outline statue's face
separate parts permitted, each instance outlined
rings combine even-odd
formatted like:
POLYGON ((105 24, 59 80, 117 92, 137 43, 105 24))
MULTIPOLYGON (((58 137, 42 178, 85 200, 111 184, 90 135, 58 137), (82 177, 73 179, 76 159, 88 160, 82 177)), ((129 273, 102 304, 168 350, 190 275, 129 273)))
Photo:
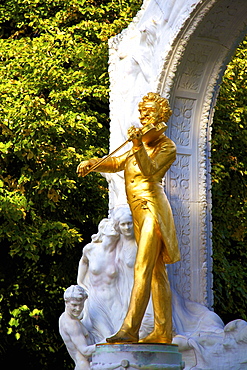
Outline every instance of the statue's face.
POLYGON ((131 215, 123 215, 120 220, 119 225, 120 233, 129 238, 131 237, 132 238, 134 237, 133 224, 132 218, 131 215))
POLYGON ((140 120, 142 125, 144 125, 150 123, 155 124, 159 122, 159 109, 158 105, 154 102, 145 102, 139 105, 140 109, 139 108, 140 114, 140 120))
POLYGON ((108 236, 117 237, 118 237, 118 234, 114 227, 113 222, 109 221, 105 227, 103 231, 103 234, 108 236))
POLYGON ((80 300, 74 299, 72 298, 71 300, 66 303, 66 308, 69 315, 73 318, 74 318, 78 319, 81 315, 82 311, 84 307, 84 300, 80 300))

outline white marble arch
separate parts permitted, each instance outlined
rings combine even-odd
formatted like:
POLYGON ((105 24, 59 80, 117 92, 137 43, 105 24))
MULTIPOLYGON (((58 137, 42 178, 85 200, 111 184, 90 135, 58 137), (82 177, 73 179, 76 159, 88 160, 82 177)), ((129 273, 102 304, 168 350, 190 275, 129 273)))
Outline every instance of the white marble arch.
MULTIPOLYGON (((109 70, 111 86, 110 101, 111 130, 110 141, 110 152, 126 140, 127 128, 134 124, 139 126, 137 106, 143 95, 150 91, 158 92, 163 96, 169 98, 173 112, 167 133, 177 145, 177 159, 163 183, 172 206, 183 260, 170 267, 170 278, 172 286, 183 296, 211 308, 213 303, 212 284, 212 269, 210 171, 210 129, 217 95, 223 73, 237 46, 247 32, 247 0, 146 0, 138 14, 128 28, 109 41, 109 70)), ((110 178, 110 203, 109 208, 125 202, 122 176, 114 174, 110 178), (118 189, 116 194, 114 187, 118 189)))

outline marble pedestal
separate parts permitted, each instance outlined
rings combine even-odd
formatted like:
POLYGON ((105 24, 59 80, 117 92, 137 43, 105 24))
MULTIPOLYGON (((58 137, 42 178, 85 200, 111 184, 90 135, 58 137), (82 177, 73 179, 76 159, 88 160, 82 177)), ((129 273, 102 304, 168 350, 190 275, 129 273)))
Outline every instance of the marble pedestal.
POLYGON ((178 345, 156 344, 98 344, 92 358, 91 369, 94 370, 109 370, 118 369, 123 370, 127 369, 129 370, 136 369, 149 370, 153 369, 166 370, 182 370, 185 366, 182 360, 182 355, 178 351, 178 345))

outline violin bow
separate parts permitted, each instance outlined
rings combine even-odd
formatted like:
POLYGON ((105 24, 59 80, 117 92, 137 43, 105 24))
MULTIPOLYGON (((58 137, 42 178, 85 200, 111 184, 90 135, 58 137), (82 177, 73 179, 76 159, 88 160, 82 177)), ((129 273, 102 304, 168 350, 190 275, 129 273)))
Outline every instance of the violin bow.
POLYGON ((88 165, 87 170, 87 172, 81 177, 85 177, 88 174, 93 171, 97 168, 104 162, 118 151, 127 144, 130 140, 128 139, 117 148, 106 156, 102 158, 96 163, 93 165, 89 167, 88 165))

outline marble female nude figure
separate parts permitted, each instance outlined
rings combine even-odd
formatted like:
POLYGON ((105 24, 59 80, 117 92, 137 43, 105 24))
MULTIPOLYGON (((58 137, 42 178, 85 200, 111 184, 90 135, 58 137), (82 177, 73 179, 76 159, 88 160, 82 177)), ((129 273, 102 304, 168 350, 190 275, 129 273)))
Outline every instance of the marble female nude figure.
POLYGON ((113 333, 116 327, 119 327, 122 317, 123 303, 118 288, 118 282, 119 274, 118 267, 116 263, 116 246, 119 238, 119 234, 114 228, 111 219, 103 219, 99 225, 99 232, 92 237, 92 242, 86 245, 83 250, 82 256, 79 263, 78 270, 77 283, 88 291, 88 299, 85 306, 85 324, 94 337, 96 342, 100 342, 113 333))

